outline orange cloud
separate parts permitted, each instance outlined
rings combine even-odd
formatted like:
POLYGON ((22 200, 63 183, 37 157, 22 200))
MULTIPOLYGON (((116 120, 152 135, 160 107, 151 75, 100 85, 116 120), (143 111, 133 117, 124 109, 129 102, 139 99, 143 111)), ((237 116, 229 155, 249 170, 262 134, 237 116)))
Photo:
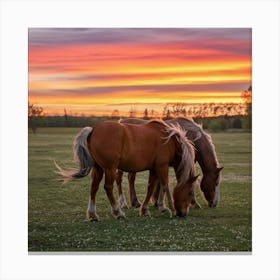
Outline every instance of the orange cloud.
MULTIPOLYGON (((63 106, 77 112, 89 112, 89 106, 99 112, 108 112, 115 105, 126 109, 133 104, 139 104, 148 103, 160 110, 163 103, 174 102, 194 102, 198 103, 213 102, 242 102, 240 96, 242 91, 251 84, 251 45, 250 36, 237 38, 241 34, 240 30, 230 30, 222 29, 219 39, 215 30, 202 30, 193 40, 185 39, 183 30, 171 29, 170 33, 176 40, 159 40, 160 35, 149 41, 143 41, 130 31, 127 41, 117 40, 117 36, 110 37, 111 32, 118 32, 114 30, 100 30, 96 36, 102 36, 102 32, 107 32, 106 37, 99 37, 88 42, 71 43, 66 34, 61 44, 55 43, 60 38, 53 40, 51 45, 47 44, 45 39, 40 45, 33 44, 30 38, 29 57, 29 98, 36 101, 48 112, 61 112, 63 106), (135 43, 128 38, 132 33, 135 43), (206 34, 213 34, 214 39, 206 34)), ((156 34, 157 30, 153 30, 152 35, 156 34)), ((49 36, 52 36, 52 29, 50 32, 49 36)), ((191 32, 195 34, 196 29, 191 32)))

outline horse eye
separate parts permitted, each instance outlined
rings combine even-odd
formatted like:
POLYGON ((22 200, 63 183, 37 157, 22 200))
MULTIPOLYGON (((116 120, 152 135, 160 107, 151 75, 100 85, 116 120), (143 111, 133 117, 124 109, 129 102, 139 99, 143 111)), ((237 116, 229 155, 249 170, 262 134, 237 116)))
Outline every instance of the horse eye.
POLYGON ((188 194, 189 196, 193 195, 193 192, 189 192, 188 194))

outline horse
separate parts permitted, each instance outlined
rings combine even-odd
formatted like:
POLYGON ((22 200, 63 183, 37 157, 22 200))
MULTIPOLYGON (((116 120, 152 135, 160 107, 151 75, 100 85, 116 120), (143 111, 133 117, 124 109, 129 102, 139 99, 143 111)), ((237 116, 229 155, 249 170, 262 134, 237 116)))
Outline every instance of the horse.
MULTIPOLYGON (((218 205, 220 197, 219 185, 221 180, 221 171, 224 167, 220 167, 212 140, 210 135, 203 130, 201 125, 196 124, 192 118, 178 117, 165 121, 169 125, 179 124, 182 129, 186 132, 186 136, 194 143, 196 153, 195 155, 195 159, 200 165, 203 175, 200 185, 200 188, 204 197, 207 201, 209 207, 215 207, 218 205)), ((135 191, 135 173, 128 173, 129 189, 129 194, 132 207, 141 207, 135 191)), ((117 178, 118 191, 122 208, 127 208, 128 206, 122 191, 122 171, 119 171, 117 178)), ((148 122, 142 119, 132 118, 128 118, 120 121, 122 123, 144 124, 144 123, 148 122)), ((157 186, 153 194, 152 199, 155 205, 157 205, 159 187, 157 186)), ((195 199, 191 202, 196 207, 200 208, 200 206, 195 199)))
POLYGON ((195 155, 194 148, 190 141, 186 138, 185 133, 180 127, 175 125, 169 126, 162 121, 158 120, 153 120, 143 124, 133 124, 121 123, 114 121, 105 121, 93 127, 86 127, 81 130, 76 137, 73 144, 74 158, 79 164, 79 169, 73 170, 63 170, 56 164, 59 174, 63 176, 64 183, 87 176, 92 169, 91 175, 92 179, 90 196, 86 216, 88 220, 97 221, 99 220, 96 210, 96 193, 105 172, 105 182, 104 187, 112 208, 112 215, 117 219, 126 217, 114 197, 113 190, 113 184, 115 180, 117 169, 135 173, 140 171, 149 170, 149 178, 146 196, 143 203, 140 208, 139 213, 140 216, 150 216, 148 205, 156 183, 160 181, 160 189, 158 201, 160 211, 166 211, 172 216, 170 208, 176 211, 176 216, 185 216, 188 214, 190 205, 194 195, 195 182, 197 178, 194 173, 194 163, 195 155), (174 167, 177 183, 171 196, 170 190, 168 184, 168 176, 169 166, 174 167), (169 209, 164 204, 164 193, 166 193, 168 201, 169 209))

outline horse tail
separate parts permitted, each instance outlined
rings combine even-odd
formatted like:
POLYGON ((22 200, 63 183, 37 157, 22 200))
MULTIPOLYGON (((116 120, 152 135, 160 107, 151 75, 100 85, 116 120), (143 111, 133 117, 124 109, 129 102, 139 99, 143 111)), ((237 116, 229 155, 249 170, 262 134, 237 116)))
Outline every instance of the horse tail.
POLYGON ((73 145, 74 161, 79 163, 79 169, 76 169, 64 170, 60 167, 58 165, 55 161, 54 163, 58 170, 56 173, 60 174, 63 179, 64 184, 73 180, 82 178, 88 175, 93 167, 94 163, 89 151, 87 144, 87 140, 93 132, 93 128, 91 127, 85 127, 78 133, 74 140, 73 145))

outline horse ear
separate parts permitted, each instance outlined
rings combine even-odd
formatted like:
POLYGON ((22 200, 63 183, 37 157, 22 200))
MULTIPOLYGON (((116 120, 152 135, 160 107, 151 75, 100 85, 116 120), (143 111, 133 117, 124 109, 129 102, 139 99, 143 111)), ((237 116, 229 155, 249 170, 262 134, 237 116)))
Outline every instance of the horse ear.
POLYGON ((225 167, 217 167, 216 172, 218 173, 225 167))

